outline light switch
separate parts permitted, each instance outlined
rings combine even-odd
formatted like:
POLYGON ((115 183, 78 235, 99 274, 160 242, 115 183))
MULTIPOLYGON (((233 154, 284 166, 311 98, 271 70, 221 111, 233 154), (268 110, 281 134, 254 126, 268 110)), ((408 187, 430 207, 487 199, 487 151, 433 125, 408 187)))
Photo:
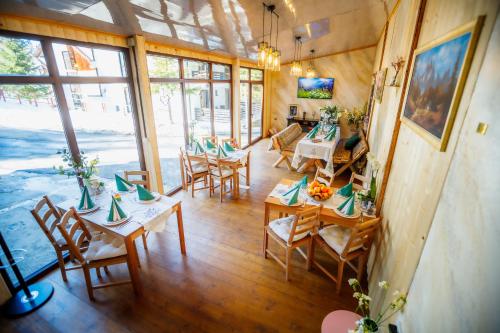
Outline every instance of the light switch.
POLYGON ((478 134, 485 135, 487 131, 488 127, 488 124, 481 122, 480 122, 477 127, 476 131, 478 134))

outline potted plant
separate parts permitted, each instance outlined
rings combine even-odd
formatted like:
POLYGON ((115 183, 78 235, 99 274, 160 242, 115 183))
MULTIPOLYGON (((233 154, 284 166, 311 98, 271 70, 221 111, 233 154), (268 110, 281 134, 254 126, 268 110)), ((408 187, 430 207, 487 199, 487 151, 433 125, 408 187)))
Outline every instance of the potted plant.
POLYGON ((340 107, 336 105, 330 105, 322 108, 320 110, 322 113, 321 117, 325 122, 327 124, 332 125, 338 123, 338 121, 341 115, 342 111, 340 107))
POLYGON ((361 206, 364 212, 365 212, 369 215, 375 215, 375 203, 377 192, 377 187, 376 180, 381 164, 376 158, 372 152, 367 152, 367 159, 371 169, 370 171, 371 175, 370 180, 370 185, 368 189, 363 191, 359 192, 358 196, 360 200, 361 206))
MULTIPOLYGON (((364 293, 358 280, 356 279, 349 279, 349 284, 354 291, 353 295, 358 301, 357 312, 359 309, 359 314, 363 316, 363 318, 356 322, 356 326, 355 330, 349 330, 348 333, 370 333, 379 332, 379 328, 390 318, 396 313, 402 310, 407 301, 407 295, 396 290, 393 294, 394 298, 385 309, 384 309, 375 316, 371 316, 369 309, 371 298, 364 293)), ((385 281, 381 281, 378 285, 384 292, 389 288, 389 284, 385 281)))
POLYGON ((367 108, 366 104, 362 107, 355 107, 351 110, 347 109, 344 112, 345 117, 350 127, 352 132, 358 132, 360 127, 363 122, 366 112, 366 108, 367 108))
POLYGON ((97 167, 99 160, 97 157, 89 161, 85 155, 84 151, 80 151, 80 153, 78 161, 74 159, 72 154, 68 149, 64 148, 56 153, 62 156, 61 157, 63 162, 66 163, 66 168, 62 165, 55 167, 61 175, 73 176, 77 176, 80 186, 83 187, 83 185, 87 186, 93 195, 101 194, 104 189, 104 182, 97 176, 99 171, 97 167))

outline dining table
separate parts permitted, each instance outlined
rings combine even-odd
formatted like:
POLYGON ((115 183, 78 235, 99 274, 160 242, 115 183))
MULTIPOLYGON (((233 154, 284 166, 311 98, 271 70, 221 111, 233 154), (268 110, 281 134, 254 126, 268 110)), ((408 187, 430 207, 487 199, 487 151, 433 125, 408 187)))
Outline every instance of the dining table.
POLYGON ((340 140, 340 127, 337 128, 335 136, 332 140, 325 139, 326 133, 316 135, 316 137, 312 139, 305 136, 297 143, 291 165, 295 169, 299 172, 302 173, 306 172, 308 168, 315 165, 318 167, 323 168, 322 160, 328 163, 331 159, 340 140), (305 162, 301 165, 299 164, 305 160, 305 162))
MULTIPOLYGON (((333 224, 348 228, 352 228, 363 219, 363 216, 368 216, 361 214, 357 217, 347 217, 339 215, 334 208, 344 200, 344 198, 333 196, 329 199, 319 203, 306 195, 305 191, 300 195, 304 205, 298 206, 289 206, 283 203, 281 199, 283 194, 294 185, 298 181, 284 178, 279 181, 264 201, 265 206, 264 215, 264 235, 267 225, 269 224, 271 212, 278 212, 280 216, 285 215, 293 215, 300 207, 310 207, 321 204, 323 205, 320 212, 320 220, 322 225, 328 225, 333 224)), ((334 194, 338 189, 334 188, 334 194)), ((355 209, 359 210, 359 206, 355 209)), ((265 250, 265 243, 264 246, 264 252, 265 250)))
MULTIPOLYGON (((106 186, 106 190, 102 193, 92 197, 97 210, 85 214, 79 213, 80 216, 89 229, 102 232, 123 239, 128 255, 128 265, 133 288, 136 295, 142 295, 142 286, 139 273, 139 260, 135 243, 135 239, 141 236, 146 232, 160 232, 164 230, 169 216, 175 213, 176 214, 180 245, 181 254, 186 256, 186 249, 183 224, 181 201, 177 199, 163 195, 157 195, 157 199, 150 202, 141 202, 136 191, 128 192, 120 192, 112 190, 115 184, 106 186), (129 218, 124 223, 113 226, 107 223, 107 219, 111 205, 112 197, 115 193, 119 193, 119 205, 129 218)), ((77 207, 79 202, 80 198, 77 197, 55 204, 62 212, 66 212, 72 207, 77 207)))

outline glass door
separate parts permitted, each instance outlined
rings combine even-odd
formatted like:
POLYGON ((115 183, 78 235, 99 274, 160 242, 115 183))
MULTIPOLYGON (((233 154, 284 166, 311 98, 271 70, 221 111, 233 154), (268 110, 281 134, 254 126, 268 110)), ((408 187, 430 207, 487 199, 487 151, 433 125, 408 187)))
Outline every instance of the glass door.
POLYGON ((263 81, 263 71, 258 69, 251 69, 242 67, 240 70, 240 124, 241 146, 245 147, 258 141, 262 136, 263 97, 264 88, 263 81))
POLYGON ((250 88, 250 83, 241 83, 240 86, 240 127, 241 143, 241 147, 245 147, 249 145, 249 117, 250 113, 249 110, 250 88))
POLYGON ((251 114, 250 125, 251 123, 250 141, 253 143, 262 137, 262 126, 263 92, 263 84, 251 84, 251 114))

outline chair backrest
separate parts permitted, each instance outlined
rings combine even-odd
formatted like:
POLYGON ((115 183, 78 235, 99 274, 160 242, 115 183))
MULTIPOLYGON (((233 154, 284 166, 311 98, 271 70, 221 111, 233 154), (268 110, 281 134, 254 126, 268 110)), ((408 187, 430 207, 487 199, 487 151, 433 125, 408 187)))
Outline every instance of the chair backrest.
POLYGON ((240 149, 240 147, 236 139, 234 138, 225 138, 227 139, 222 139, 221 142, 222 145, 227 142, 228 143, 233 147, 237 149, 240 149))
POLYGON ((150 176, 149 171, 144 171, 140 170, 142 171, 124 171, 124 176, 126 180, 133 184, 137 184, 141 185, 145 187, 149 190, 151 190, 150 176))
POLYGON ((304 233, 311 232, 314 234, 319 226, 319 218, 322 205, 307 208, 303 208, 297 211, 294 219, 288 241, 287 242, 288 244, 292 244, 295 237, 296 236, 304 233))
POLYGON ((82 220, 76 211, 74 207, 71 207, 62 217, 59 224, 57 224, 57 228, 66 241, 67 244, 72 255, 82 264, 85 260, 82 254, 83 244, 86 241, 91 241, 92 236, 82 220))
POLYGON ((365 251, 369 250, 373 241, 376 232, 380 225, 381 218, 377 217, 366 221, 362 221, 356 224, 356 227, 352 228, 351 235, 341 255, 344 259, 348 254, 358 251, 365 251))
POLYGON ((272 140, 274 148, 281 152, 284 148, 303 133, 301 127, 298 123, 294 123, 272 136, 272 140))
POLYGON ((316 174, 315 175, 314 180, 329 186, 332 186, 334 179, 334 172, 329 171, 325 168, 317 168, 316 174))
POLYGON ((369 147, 365 136, 363 132, 363 130, 359 130, 359 135, 361 139, 352 150, 351 160, 354 162, 356 161, 369 151, 369 147))
POLYGON ((209 168, 211 175, 218 177, 222 177, 223 173, 223 171, 229 163, 223 159, 219 158, 215 156, 213 157, 208 158, 209 168))
POLYGON ((191 155, 188 153, 181 147, 180 149, 182 157, 182 160, 184 164, 186 172, 190 175, 195 174, 194 170, 193 165, 208 165, 208 158, 206 152, 198 155, 191 155))
POLYGON ((31 211, 33 216, 43 231, 46 236, 54 247, 59 247, 57 243, 57 231, 56 225, 60 222, 61 214, 59 210, 55 206, 46 194, 35 206, 31 211))
POLYGON ((365 184, 367 185, 370 183, 370 179, 369 178, 362 175, 357 174, 353 172, 351 175, 350 181, 348 182, 352 183, 353 187, 353 189, 357 190, 361 190, 366 189, 365 184), (358 181, 360 182, 355 182, 358 181))
POLYGON ((209 141, 216 146, 218 145, 218 137, 216 136, 201 136, 201 141, 203 145, 204 145, 206 141, 209 141))

